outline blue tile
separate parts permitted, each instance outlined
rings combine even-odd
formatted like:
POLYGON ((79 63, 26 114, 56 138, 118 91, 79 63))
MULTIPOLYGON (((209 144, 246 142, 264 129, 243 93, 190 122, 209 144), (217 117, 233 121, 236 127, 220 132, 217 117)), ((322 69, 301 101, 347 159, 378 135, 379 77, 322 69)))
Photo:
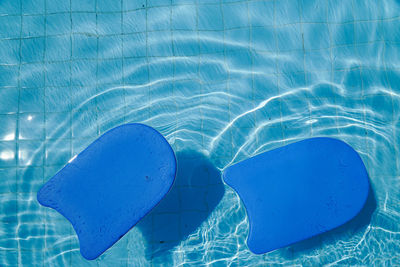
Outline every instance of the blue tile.
POLYGON ((397 43, 397 46, 399 42, 400 44, 400 34, 398 30, 396 30, 400 28, 400 20, 395 20, 381 21, 382 25, 381 27, 383 32, 381 33, 382 37, 383 40, 397 43))
POLYGON ((253 58, 253 71, 264 74, 273 74, 277 73, 277 63, 276 54, 274 53, 264 53, 260 54, 256 54, 253 58))
POLYGON ((232 51, 228 51, 225 53, 229 67, 235 70, 243 70, 249 68, 249 66, 251 66, 253 58, 251 51, 246 49, 242 49, 240 50, 232 51))
POLYGON ((334 69, 338 70, 339 69, 345 69, 350 67, 351 62, 349 62, 348 58, 354 58, 354 57, 356 53, 355 49, 353 45, 348 45, 350 46, 338 47, 332 48, 332 55, 333 65, 334 69))
MULTIPOLYGON (((156 100, 163 99, 162 103, 166 103, 167 108, 171 108, 171 112, 175 112, 175 105, 173 97, 173 84, 169 82, 160 82, 155 86, 151 86, 149 93, 149 98, 152 100, 156 100)), ((155 109, 155 113, 159 110, 155 109)))
MULTIPOLYGON (((4 194, 0 195, 0 201, 3 205, 0 205, 0 222, 4 225, 8 225, 10 226, 17 225, 17 199, 16 194, 12 194, 8 193, 9 194, 4 194)), ((2 151, 2 145, 0 142, 0 151, 2 151)), ((2 163, 2 160, 0 157, 0 167, 2 163)), ((8 228, 11 230, 12 228, 13 227, 8 228)))
POLYGON ((69 86, 70 84, 70 62, 59 62, 55 63, 46 63, 46 68, 47 72, 46 77, 46 85, 51 86, 69 86))
POLYGON ((44 75, 45 71, 43 63, 27 63, 29 64, 24 64, 20 66, 20 83, 22 88, 43 87, 44 87, 44 75))
POLYGON ((250 28, 236 28, 238 29, 234 29, 226 30, 224 31, 225 35, 225 42, 227 43, 231 43, 238 46, 239 47, 246 47, 248 43, 249 45, 250 43, 251 36, 251 32, 250 28), (238 40, 241 40, 242 44, 237 44, 238 40))
POLYGON ((331 69, 330 55, 329 51, 324 52, 316 51, 305 52, 304 65, 305 63, 305 70, 308 71, 330 71, 331 69))
POLYGON ((386 8, 382 10, 382 7, 380 7, 380 12, 381 18, 393 18, 398 17, 398 10, 399 4, 397 0, 388 0, 385 2, 385 6, 386 8), (390 7, 395 7, 393 8, 388 8, 390 7))
POLYGON ((271 51, 276 51, 277 47, 277 40, 275 36, 275 29, 271 27, 263 27, 261 28, 254 28, 251 33, 252 35, 252 44, 254 48, 254 49, 258 50, 271 51))
POLYGON ((345 73, 343 84, 345 84, 345 91, 346 89, 345 95, 351 95, 357 97, 361 97, 362 95, 362 81, 360 71, 359 69, 351 69, 345 73))
POLYGON ((205 212, 208 210, 206 201, 207 195, 208 190, 207 189, 204 185, 201 187, 188 187, 180 188, 180 195, 181 199, 187 200, 181 202, 181 210, 184 211, 192 211, 196 212, 201 211, 205 212))
POLYGON ((96 85, 97 82, 96 79, 102 79, 106 78, 98 75, 97 76, 97 71, 98 65, 96 60, 77 60, 72 63, 71 70, 71 84, 75 86, 87 86, 96 85))
POLYGON ((249 20, 247 12, 243 12, 248 10, 247 9, 247 3, 235 3, 231 4, 224 4, 222 9, 225 29, 229 29, 241 27, 248 27, 249 25, 249 20))
POLYGON ((304 53, 301 51, 294 51, 290 52, 280 52, 279 55, 277 62, 277 72, 280 73, 289 73, 289 74, 293 73, 304 72, 304 68, 308 70, 307 66, 305 68, 304 66, 304 61, 302 60, 304 57, 304 53), (293 60, 293 58, 296 58, 300 60, 298 60, 293 60))
POLYGON ((42 113, 22 113, 19 117, 19 139, 23 140, 44 139, 45 130, 44 129, 44 114, 42 113))
POLYGON ((355 20, 376 20, 380 18, 379 14, 383 12, 382 7, 386 4, 382 4, 382 2, 378 0, 371 0, 367 2, 365 1, 355 0, 353 1, 354 9, 354 16, 355 20))
MULTIPOLYGON (((340 89, 334 85, 332 85, 328 83, 321 83, 315 86, 314 85, 312 92, 315 97, 322 98, 334 99, 334 98, 339 96, 340 94, 340 89)), ((319 74, 317 71, 314 75, 314 76, 319 77, 323 76, 323 74, 319 74)), ((311 85, 313 82, 313 80, 309 78, 311 85)))
POLYGON ((144 8, 146 7, 146 0, 139 0, 137 1, 123 1, 123 10, 127 11, 128 10, 132 10, 144 8))
POLYGON ((97 0, 97 11, 104 12, 117 12, 121 11, 121 2, 123 1, 111 1, 111 2, 107 0, 97 0))
POLYGON ((48 166, 51 165, 62 165, 66 164, 71 157, 71 140, 50 140, 46 142, 45 164, 48 166))
POLYGON ((22 39, 21 42, 21 58, 22 62, 34 62, 43 61, 45 48, 45 43, 44 38, 31 38, 27 39, 22 39))
POLYGON ((399 93, 400 91, 400 71, 396 70, 387 70, 386 73, 388 81, 388 83, 390 87, 394 92, 399 93))
POLYGON ((71 21, 70 14, 51 14, 46 16, 46 34, 49 35, 70 34, 71 30, 71 21))
POLYGON ((300 11, 299 2, 296 0, 282 0, 278 1, 275 1, 275 22, 277 25, 281 25, 297 23, 300 21, 300 11))
POLYGON ((106 13, 104 14, 101 13, 97 14, 97 30, 99 34, 106 34, 104 35, 111 34, 120 34, 122 31, 122 21, 121 14, 119 13, 106 13))
MULTIPOLYGON (((247 134, 241 131, 241 129, 250 129, 255 127, 255 112, 245 113, 253 109, 257 106, 255 105, 256 101, 250 100, 246 101, 231 101, 229 108, 230 108, 231 120, 237 118, 233 126, 231 134, 232 134, 232 141, 234 145, 234 149, 239 148, 235 146, 237 145, 241 146, 245 141, 246 143, 247 134), (242 116, 243 113, 247 114, 242 116)), ((251 95, 253 91, 249 90, 245 90, 247 91, 242 95, 251 95)))
POLYGON ((22 168, 18 168, 17 173, 17 182, 16 184, 18 188, 18 192, 26 193, 33 192, 37 192, 39 189, 43 184, 43 175, 44 177, 43 168, 41 167, 26 167, 22 168))
POLYGON ((174 31, 173 40, 173 47, 174 55, 179 56, 192 56, 199 55, 200 51, 200 45, 198 41, 199 40, 194 40, 193 38, 189 38, 190 34, 189 35, 187 31, 174 31))
MULTIPOLYGON (((383 63, 382 51, 383 49, 381 45, 372 45, 368 43, 364 43, 358 44, 356 43, 354 47, 355 51, 355 54, 351 57, 354 59, 355 63, 353 63, 357 66, 361 66, 361 60, 363 65, 368 65, 373 66, 380 65, 380 67, 383 63)), ((391 57, 396 58, 398 54, 399 53, 396 53, 391 55, 391 57)))
MULTIPOLYGON (((15 152, 16 146, 15 142, 11 141, 0 141, 0 168, 5 167, 11 167, 16 165, 16 154, 15 152)), ((1 215, 0 218, 2 217, 1 215)))
MULTIPOLYGON (((95 13, 73 13, 71 17, 72 17, 72 32, 75 33, 81 33, 90 34, 94 35, 97 34, 96 15, 95 13)), ((75 38, 82 37, 80 38, 87 37, 96 38, 95 36, 81 35, 73 35, 73 38, 75 38)))
POLYGON ((98 123, 99 125, 99 134, 103 134, 108 131, 115 127, 116 127, 124 123, 125 113, 124 115, 124 110, 122 107, 123 101, 119 102, 114 103, 120 107, 121 108, 114 108, 107 110, 99 110, 98 115, 99 113, 99 118, 101 118, 98 123))
POLYGON ((118 115, 118 111, 119 109, 123 109, 124 103, 124 98, 123 89, 121 88, 114 88, 106 86, 98 88, 99 95, 96 98, 96 105, 99 113, 98 114, 99 118, 102 118, 98 121, 102 121, 106 119, 107 114, 101 113, 99 112, 104 111, 109 111, 113 113, 114 114, 110 117, 117 117, 118 115))
POLYGON ((84 109, 90 108, 95 109, 96 107, 96 100, 95 96, 97 93, 96 85, 91 85, 93 86, 72 86, 70 89, 71 108, 73 109, 73 113, 76 116, 80 114, 75 114, 79 109, 86 110, 84 109))
POLYGON ((3 0, 0 6, 0 14, 9 15, 15 15, 13 14, 19 15, 21 12, 21 0, 3 0))
POLYGON ((201 30, 211 30, 213 31, 224 30, 223 20, 222 16, 222 12, 220 6, 218 5, 200 5, 198 8, 198 29, 201 30))
POLYGON ((226 69, 224 64, 222 64, 223 60, 223 54, 214 54, 215 61, 203 61, 200 63, 199 76, 202 79, 208 81, 223 81, 227 79, 228 77, 228 73, 226 69))
POLYGON ((363 100, 365 109, 368 111, 374 111, 372 112, 366 112, 366 121, 371 122, 375 125, 383 125, 387 126, 395 121, 394 114, 392 99, 392 96, 388 95, 369 95, 364 97, 366 98, 363 100))
POLYGON ((97 112, 95 108, 86 107, 82 107, 74 112, 72 116, 73 116, 72 134, 74 138, 80 138, 97 137, 97 112))
MULTIPOLYGON (((17 174, 17 169, 15 168, 3 168, 5 169, 0 169, 0 177, 2 177, 2 181, 0 184, 0 193, 2 194, 9 193, 13 193, 17 192, 17 182, 16 184, 17 179, 16 172, 17 174)), ((0 241, 0 245, 3 240, 4 243, 4 239, 0 241)))
POLYGON ((43 88, 36 88, 32 89, 22 89, 20 90, 20 94, 19 111, 22 112, 43 112, 44 110, 44 92, 43 88))
POLYGON ((44 36, 45 26, 45 17, 41 15, 34 15, 32 16, 23 16, 22 20, 22 31, 21 33, 22 37, 33 37, 44 36))
POLYGON ((154 225, 153 230, 153 242, 158 242, 162 241, 163 242, 174 241, 180 236, 179 233, 179 220, 179 215, 177 214, 155 214, 154 217, 153 221, 154 225))
POLYGON ((46 112, 56 112, 69 111, 71 108, 71 89, 68 87, 47 87, 45 93, 45 108, 46 112))
POLYGON ((115 60, 106 60, 99 63, 98 68, 98 76, 101 77, 107 77, 107 78, 106 82, 112 84, 121 84, 122 76, 122 59, 117 59, 115 60))
POLYGON ((44 150, 43 141, 39 140, 21 140, 19 141, 18 162, 18 166, 43 166, 44 150))
POLYGON ((18 66, 16 65, 0 65, 0 74, 1 72, 0 79, 0 87, 12 87, 17 86, 18 82, 18 76, 17 78, 18 72, 18 66))
POLYGON ((313 23, 318 22, 320 23, 327 22, 327 6, 325 2, 322 2, 318 0, 301 0, 300 2, 302 14, 302 22, 306 22, 310 23, 315 22, 313 23))
POLYGON ((55 37, 48 37, 46 40, 46 60, 49 61, 54 61, 69 60, 71 57, 71 41, 70 36, 59 36, 55 37))
POLYGON ((122 38, 119 36, 106 36, 104 37, 99 37, 98 42, 98 47, 99 58, 109 59, 114 58, 118 58, 122 57, 122 38))
POLYGON ((123 14, 123 32, 126 33, 130 33, 145 32, 146 30, 146 11, 142 9, 140 10, 131 11, 123 14))
POLYGON ((71 133, 71 123, 72 125, 71 117, 69 112, 59 112, 53 113, 50 112, 46 113, 45 121, 46 133, 46 139, 58 139, 58 140, 71 138, 72 134, 71 133))
POLYGON ((398 53, 398 44, 396 44, 386 43, 385 45, 384 56, 385 64, 388 68, 389 67, 397 69, 398 65, 398 62, 400 62, 400 53, 398 53))
POLYGON ((248 102, 242 105, 245 106, 252 106, 253 104, 253 86, 252 77, 247 77, 243 76, 239 76, 231 79, 229 83, 229 93, 236 97, 231 99, 231 103, 234 103, 243 101, 248 102))
POLYGON ((353 6, 353 1, 332 0, 327 2, 328 8, 327 14, 328 20, 328 22, 342 23, 347 22, 354 21, 353 6))
POLYGON ((168 192, 168 193, 159 204, 155 207, 153 212, 155 213, 164 212, 172 213, 176 212, 176 213, 180 212, 179 194, 179 190, 172 190, 168 192))
MULTIPOLYGON (((309 86, 307 78, 308 73, 302 72, 298 72, 296 73, 287 73, 279 75, 279 89, 280 93, 293 91, 294 89, 299 90, 305 87, 309 86)), ((296 94, 301 94, 301 91, 296 94)))
POLYGON ((2 29, 0 32, 0 38, 19 38, 20 36, 21 20, 20 16, 0 16, 0 25, 2 25, 2 29))
POLYGON ((195 4, 198 2, 194 0, 172 0, 172 4, 176 5, 180 4, 178 5, 191 4, 195 4))
POLYGON ((15 140, 16 130, 17 124, 16 126, 17 116, 16 114, 0 114, 0 125, 3 125, 0 129, 0 141, 10 141, 15 140))
POLYGON ((19 40, 0 40, 0 64, 18 64, 20 59, 19 56, 19 40))
POLYGON ((176 60, 174 66, 174 73, 175 77, 179 77, 179 79, 196 79, 198 76, 198 71, 199 69, 198 62, 191 60, 183 59, 181 60, 176 60))
MULTIPOLYGON (((278 88, 277 84, 278 80, 276 76, 274 75, 259 75, 255 76, 253 81, 254 95, 254 99, 259 100, 265 100, 277 95, 278 95, 278 88)), ((259 101, 255 103, 262 102, 260 101, 259 101)))
POLYGON ((346 45, 352 45, 354 42, 354 24, 352 23, 347 23, 345 24, 330 24, 329 26, 332 39, 332 44, 333 46, 346 45))
POLYGON ((304 48, 307 50, 312 49, 316 49, 327 48, 330 46, 329 41, 329 35, 328 26, 325 24, 305 24, 303 25, 304 37, 304 48))
POLYGON ((149 76, 150 80, 156 80, 159 78, 167 78, 172 77, 173 73, 173 65, 171 64, 161 64, 157 62, 153 63, 150 63, 149 66, 149 76))
POLYGON ((214 31, 205 31, 199 33, 200 49, 201 54, 203 54, 220 53, 224 51, 224 47, 223 42, 224 32, 214 31))
MULTIPOLYGON (((31 264, 34 262, 43 262, 43 255, 42 250, 45 246, 45 243, 43 237, 45 233, 45 228, 44 224, 37 224, 33 227, 28 223, 21 223, 17 229, 17 237, 19 241, 19 245, 21 252, 21 264, 31 264), (27 251, 33 248, 36 250, 27 251)), ((19 201, 19 205, 22 202, 23 201, 19 201)), ((23 209, 19 206, 19 208, 23 209)))
POLYGON ((364 95, 373 95, 380 91, 379 90, 378 88, 390 88, 390 82, 389 84, 387 73, 385 69, 376 68, 372 68, 364 67, 366 68, 362 68, 361 75, 362 82, 364 95))
POLYGON ((195 30, 196 28, 196 21, 197 23, 196 14, 196 7, 194 6, 185 6, 181 7, 176 7, 172 9, 172 29, 175 30, 195 30))
POLYGON ((302 50, 303 48, 303 43, 300 26, 298 25, 289 25, 287 26, 281 27, 276 29, 276 35, 279 51, 285 51, 302 50))
POLYGON ((252 1, 248 3, 248 10, 249 15, 250 23, 253 27, 263 27, 270 26, 274 25, 274 1, 252 1))
POLYGON ((163 6, 167 4, 169 4, 170 1, 167 2, 163 0, 148 0, 147 3, 147 7, 163 6))
POLYGON ((355 34, 355 42, 359 44, 362 43, 368 43, 373 42, 378 40, 382 40, 382 34, 380 31, 380 26, 378 23, 374 22, 357 22, 359 23, 355 23, 355 30, 354 28, 355 34))
MULTIPOLYGON (((283 130, 280 125, 280 121, 278 124, 268 124, 262 128, 257 132, 257 137, 259 141, 260 146, 257 150, 257 153, 261 153, 278 147, 283 145, 283 140, 284 136, 283 134, 283 130), (273 142, 269 141, 271 140, 276 140, 273 142)), ((280 120, 275 117, 273 117, 272 121, 275 121, 280 120)))
POLYGON ((372 157, 367 157, 363 158, 369 172, 370 177, 383 177, 387 183, 387 177, 398 177, 398 172, 396 160, 387 160, 397 154, 396 151, 396 146, 393 145, 393 139, 384 135, 386 134, 390 135, 395 129, 391 126, 385 124, 386 132, 385 134, 379 133, 371 129, 372 130, 367 131, 367 135, 366 139, 368 143, 368 151, 369 155, 375 155, 372 157))
POLYGON ((171 34, 168 30, 168 32, 149 32, 147 36, 148 36, 148 42, 147 40, 148 50, 148 56, 172 56, 172 49, 171 34))
POLYGON ((71 9, 72 11, 95 12, 96 10, 96 0, 71 0, 71 9))
POLYGON ((90 144, 91 144, 92 140, 91 138, 80 138, 76 139, 72 139, 72 154, 75 155, 79 154, 82 151, 90 144))
POLYGON ((19 93, 18 89, 14 88, 0 88, 0 112, 1 114, 14 113, 18 111, 18 101, 19 93))
POLYGON ((170 7, 154 7, 156 8, 152 8, 148 9, 147 14, 147 28, 149 31, 170 30, 171 26, 170 24, 171 20, 171 12, 170 7))
POLYGON ((142 33, 139 33, 135 34, 123 35, 123 44, 124 48, 123 51, 123 55, 125 58, 128 57, 142 57, 146 56, 146 34, 142 33))
POLYGON ((79 58, 92 58, 92 59, 97 57, 97 37, 93 36, 79 35, 74 35, 72 41, 72 58, 76 59, 79 58))
POLYGON ((65 12, 69 12, 70 10, 70 2, 61 0, 46 0, 46 9, 47 13, 65 12))
POLYGON ((45 0, 31 0, 29 1, 21 1, 22 3, 22 13, 25 14, 44 14, 45 0))
MULTIPOLYGON (((201 92, 202 88, 202 86, 200 82, 199 81, 189 80, 179 80, 181 81, 176 81, 174 85, 174 93, 176 97, 183 97, 192 93, 196 93, 201 92)), ((217 89, 217 87, 213 87, 215 88, 211 90, 218 91, 222 90, 221 89, 217 89)), ((226 84, 223 85, 225 85, 224 89, 226 89, 226 84)))
POLYGON ((149 78, 147 62, 143 57, 143 59, 139 58, 135 58, 131 59, 125 59, 124 62, 124 80, 126 84, 144 84, 148 82, 149 78))

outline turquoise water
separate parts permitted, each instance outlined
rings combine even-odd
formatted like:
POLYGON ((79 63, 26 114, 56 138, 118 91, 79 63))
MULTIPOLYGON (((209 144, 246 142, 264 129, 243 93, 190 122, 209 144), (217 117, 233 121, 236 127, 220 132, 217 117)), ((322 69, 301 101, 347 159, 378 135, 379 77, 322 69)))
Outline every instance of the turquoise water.
POLYGON ((313 265, 400 265, 400 164, 398 147, 400 142, 400 2, 396 0, 274 1, 146 1, 72 0, 68 1, 30 0, 3 0, 0 4, 0 266, 185 266, 206 264, 216 266, 313 265), (373 192, 365 208, 355 220, 331 232, 264 255, 253 255, 246 246, 248 226, 245 210, 237 195, 220 180, 220 170, 233 163, 265 151, 302 139, 316 136, 335 137, 347 142, 360 154, 368 170, 373 192), (37 189, 74 156, 105 131, 126 122, 141 122, 152 126, 164 135, 177 153, 179 171, 176 184, 165 200, 112 248, 95 261, 89 262, 81 257, 77 238, 70 224, 58 213, 38 205, 36 198, 37 189))

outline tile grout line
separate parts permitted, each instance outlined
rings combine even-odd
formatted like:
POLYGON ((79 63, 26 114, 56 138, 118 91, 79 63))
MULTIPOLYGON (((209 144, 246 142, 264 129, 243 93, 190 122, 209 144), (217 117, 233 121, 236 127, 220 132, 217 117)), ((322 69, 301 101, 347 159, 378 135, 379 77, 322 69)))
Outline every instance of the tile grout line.
MULTIPOLYGON (((44 70, 43 76, 44 98, 45 99, 46 99, 47 79, 47 57, 46 53, 47 39, 47 15, 48 17, 47 10, 47 1, 45 0, 44 3, 45 18, 44 23, 44 36, 45 34, 44 43, 43 64, 43 72, 44 70)), ((46 208, 45 212, 46 216, 45 215, 46 221, 44 225, 45 246, 43 258, 43 265, 44 267, 45 257, 48 250, 47 244, 47 240, 46 236, 48 235, 48 230, 47 226, 48 220, 48 211, 46 208)), ((45 170, 45 155, 43 155, 42 167, 43 171, 43 185, 45 182, 45 177, 46 179, 45 170)), ((46 117, 46 108, 45 103, 43 108, 44 112, 44 126, 47 126, 45 125, 46 117)), ((45 152, 47 149, 47 145, 45 141, 43 148, 45 152)), ((46 138, 46 129, 44 129, 44 138, 46 138)))
MULTIPOLYGON (((15 180, 16 184, 15 201, 15 208, 17 223, 17 228, 15 234, 16 237, 18 237, 18 233, 20 222, 18 214, 19 214, 18 191, 18 175, 17 171, 19 164, 19 139, 20 117, 20 109, 21 87, 21 73, 22 51, 22 31, 23 21, 22 10, 23 12, 22 5, 22 1, 20 1, 20 29, 19 52, 19 57, 18 80, 17 84, 18 86, 18 100, 17 115, 16 119, 17 119, 15 138, 16 141, 15 146, 16 151, 15 152, 15 157, 14 162, 17 168, 15 173, 16 175, 15 180)), ((21 246, 19 238, 17 240, 17 249, 18 247, 17 255, 17 259, 18 265, 21 265, 22 258, 21 257, 21 246)))

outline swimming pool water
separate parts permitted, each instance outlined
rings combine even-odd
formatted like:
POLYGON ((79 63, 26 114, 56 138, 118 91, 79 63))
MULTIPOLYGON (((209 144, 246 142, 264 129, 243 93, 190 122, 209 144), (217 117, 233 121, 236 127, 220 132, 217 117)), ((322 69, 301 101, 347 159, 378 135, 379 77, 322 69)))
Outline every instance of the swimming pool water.
POLYGON ((167 1, 47 0, 4 0, 0 4, 0 266, 183 266, 200 265, 227 266, 304 265, 400 265, 400 164, 398 147, 400 143, 400 2, 395 0, 345 0, 323 1, 294 0, 204 1, 178 0, 167 1), (347 142, 360 154, 368 170, 373 192, 364 209, 351 223, 320 236, 264 255, 253 255, 246 246, 248 226, 245 210, 237 195, 221 182, 220 171, 231 164, 262 152, 302 139, 317 136, 335 137, 347 142), (39 206, 35 196, 38 188, 75 155, 108 129, 127 122, 141 122, 156 128, 164 135, 177 153, 179 167, 177 181, 165 200, 112 248, 95 261, 86 261, 80 256, 78 240, 70 224, 53 210, 39 206))

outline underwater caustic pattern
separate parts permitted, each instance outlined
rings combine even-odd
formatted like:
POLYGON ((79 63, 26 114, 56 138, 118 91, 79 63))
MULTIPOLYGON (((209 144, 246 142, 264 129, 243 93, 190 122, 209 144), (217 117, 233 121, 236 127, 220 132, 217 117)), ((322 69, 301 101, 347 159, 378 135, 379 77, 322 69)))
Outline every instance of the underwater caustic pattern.
POLYGON ((360 0, 183 1, 46 1, 0 1, 0 200, 0 265, 77 266, 126 266, 208 264, 260 266, 277 264, 294 265, 344 264, 373 265, 400 265, 400 164, 398 147, 400 143, 400 28, 399 2, 394 0, 360 0), (303 242, 262 255, 252 254, 246 245, 249 224, 243 204, 234 191, 221 183, 220 172, 232 164, 269 150, 307 138, 322 136, 340 139, 354 148, 361 157, 369 175, 372 195, 359 215, 344 226, 303 242), (189 172, 178 179, 184 182, 167 194, 167 208, 156 209, 109 250, 93 262, 88 262, 79 255, 79 243, 72 227, 62 216, 50 209, 40 207, 36 200, 36 194, 40 187, 72 158, 107 130, 128 122, 144 123, 153 127, 165 136, 178 156, 178 167, 189 172), (201 164, 206 181, 190 182, 195 175, 189 171, 195 163, 201 164), (185 166, 179 166, 179 154, 184 155, 182 161, 185 166), (167 232, 164 227, 166 223, 171 225, 167 232))

